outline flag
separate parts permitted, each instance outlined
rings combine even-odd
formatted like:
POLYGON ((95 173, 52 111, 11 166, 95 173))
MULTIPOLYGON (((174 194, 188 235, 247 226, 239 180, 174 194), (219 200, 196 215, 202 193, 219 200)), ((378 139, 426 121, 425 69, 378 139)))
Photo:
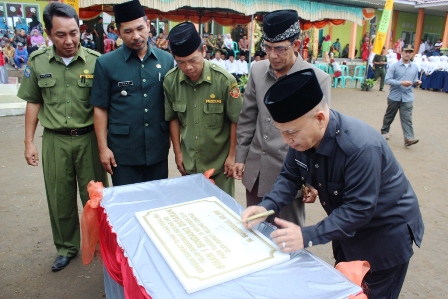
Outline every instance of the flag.
POLYGON ((386 39, 387 33, 389 26, 391 18, 393 7, 393 0, 386 0, 385 6, 382 14, 380 23, 377 32, 372 52, 379 55, 381 54, 383 46, 384 46, 386 39))

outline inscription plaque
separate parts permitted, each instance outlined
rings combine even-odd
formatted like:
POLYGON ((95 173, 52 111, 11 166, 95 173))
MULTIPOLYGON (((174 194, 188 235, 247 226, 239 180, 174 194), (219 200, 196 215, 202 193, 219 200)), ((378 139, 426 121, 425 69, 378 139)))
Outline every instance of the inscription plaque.
POLYGON ((215 197, 211 197, 202 199, 145 211, 137 212, 136 217, 148 235, 183 286, 187 293, 191 293, 261 270, 289 260, 291 256, 280 251, 277 245, 256 230, 247 230, 242 224, 239 216, 215 197))

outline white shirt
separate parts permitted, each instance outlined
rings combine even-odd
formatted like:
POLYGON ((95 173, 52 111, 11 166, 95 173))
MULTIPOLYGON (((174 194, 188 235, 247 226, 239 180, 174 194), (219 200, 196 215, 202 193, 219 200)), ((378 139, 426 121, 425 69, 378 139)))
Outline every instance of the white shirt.
POLYGON ((246 61, 241 61, 241 59, 238 59, 236 63, 237 66, 237 70, 236 74, 239 75, 248 74, 248 66, 246 61))
POLYGON ((210 61, 214 63, 219 66, 225 69, 225 61, 221 59, 219 59, 219 60, 215 58, 210 61))
POLYGON ((422 55, 425 50, 425 43, 421 43, 419 47, 418 54, 421 54, 422 55))
POLYGON ((333 68, 334 72, 339 72, 337 71, 341 72, 341 69, 339 64, 335 61, 335 62, 332 63, 333 68))
POLYGON ((225 45, 227 49, 232 49, 233 47, 233 40, 230 38, 225 38, 224 41, 224 45, 225 45))
POLYGON ((237 72, 237 65, 235 60, 234 59, 232 63, 230 60, 226 60, 225 63, 225 68, 228 72, 232 74, 236 74, 237 72))

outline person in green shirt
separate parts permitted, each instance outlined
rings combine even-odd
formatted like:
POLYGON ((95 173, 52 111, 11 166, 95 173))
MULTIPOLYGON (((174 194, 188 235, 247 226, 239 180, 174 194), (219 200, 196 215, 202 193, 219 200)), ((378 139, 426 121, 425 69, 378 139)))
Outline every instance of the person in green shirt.
POLYGON ((52 271, 59 271, 66 267, 80 249, 80 235, 77 202, 77 190, 84 206, 88 200, 87 185, 91 180, 100 181, 107 187, 109 182, 100 162, 96 138, 93 127, 93 107, 88 103, 93 80, 95 61, 100 54, 92 50, 80 47, 79 19, 74 9, 69 5, 57 2, 52 2, 45 7, 43 15, 46 31, 54 46, 40 49, 32 53, 25 69, 22 83, 17 95, 27 102, 25 116, 25 159, 30 166, 38 166, 39 159, 38 152, 34 143, 34 136, 39 120, 44 128, 42 139, 42 163, 47 199, 54 242, 58 255, 52 267, 52 271))
POLYGON ((383 91, 384 91, 385 78, 386 72, 387 61, 386 50, 384 46, 382 49, 381 55, 376 54, 374 57, 373 61, 374 67, 374 76, 373 80, 375 80, 375 81, 379 78, 381 78, 380 89, 378 90, 383 91))
POLYGON ((170 45, 173 56, 177 63, 177 67, 168 72, 164 80, 165 100, 165 119, 170 122, 170 134, 177 167, 182 175, 202 173, 211 168, 215 169, 214 175, 211 177, 220 188, 233 197, 234 191, 233 169, 235 158, 236 134, 236 127, 242 104, 242 100, 237 82, 231 74, 216 65, 204 59, 206 47, 192 23, 184 22, 174 27, 169 34, 170 45))
POLYGON ((114 5, 115 19, 120 36, 123 40, 123 46, 116 50, 97 58, 95 70, 96 74, 93 85, 90 103, 94 106, 94 122, 102 164, 105 170, 111 174, 112 181, 115 186, 168 178, 169 124, 165 120, 163 83, 165 75, 174 65, 173 57, 167 52, 150 46, 148 42, 150 24, 139 1, 129 1, 114 5))

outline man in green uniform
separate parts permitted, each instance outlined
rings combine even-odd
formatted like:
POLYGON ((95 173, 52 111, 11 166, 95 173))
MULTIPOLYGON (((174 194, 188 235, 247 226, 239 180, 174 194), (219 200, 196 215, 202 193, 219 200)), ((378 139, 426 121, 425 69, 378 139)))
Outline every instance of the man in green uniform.
POLYGON ((112 175, 112 181, 114 186, 168 178, 169 124, 164 119, 164 101, 163 82, 165 75, 174 65, 173 57, 167 52, 150 46, 148 42, 150 24, 139 1, 130 1, 114 6, 115 18, 120 35, 124 43, 122 47, 101 57, 97 60, 95 70, 96 74, 93 84, 91 103, 94 107, 94 120, 101 160, 104 169, 112 175))
POLYGON ((80 236, 77 203, 77 184, 83 205, 88 201, 87 185, 90 180, 101 181, 107 187, 107 176, 101 166, 93 125, 93 107, 88 103, 94 75, 95 61, 100 54, 92 50, 80 46, 79 20, 75 10, 71 6, 57 2, 52 2, 46 6, 43 15, 47 34, 53 43, 53 47, 43 48, 33 52, 25 69, 23 80, 18 93, 19 97, 27 101, 25 120, 25 157, 29 165, 37 166, 39 161, 37 149, 34 144, 34 134, 39 120, 44 128, 42 140, 42 161, 46 192, 54 242, 58 254, 51 271, 58 271, 66 267, 80 249, 80 236))
POLYGON ((375 81, 379 78, 381 78, 380 88, 379 90, 384 92, 383 87, 384 89, 386 71, 387 61, 386 50, 384 46, 382 49, 381 55, 376 54, 374 57, 373 61, 374 67, 374 76, 373 80, 375 80, 375 81))
POLYGON ((170 122, 170 133, 178 169, 182 175, 201 173, 211 168, 215 168, 214 180, 217 186, 233 197, 234 191, 233 167, 235 158, 236 134, 236 126, 242 105, 242 99, 235 79, 231 74, 214 64, 204 59, 206 47, 192 23, 185 22, 174 27, 169 34, 170 47, 178 67, 173 69, 165 76, 164 87, 166 96, 165 103, 165 119, 170 122))

